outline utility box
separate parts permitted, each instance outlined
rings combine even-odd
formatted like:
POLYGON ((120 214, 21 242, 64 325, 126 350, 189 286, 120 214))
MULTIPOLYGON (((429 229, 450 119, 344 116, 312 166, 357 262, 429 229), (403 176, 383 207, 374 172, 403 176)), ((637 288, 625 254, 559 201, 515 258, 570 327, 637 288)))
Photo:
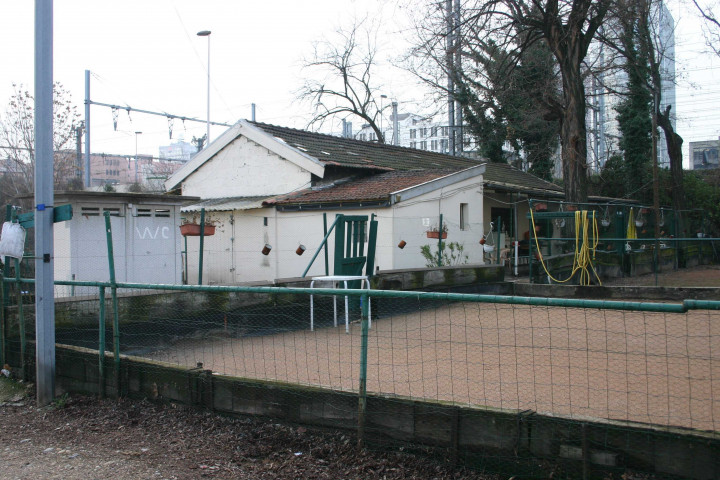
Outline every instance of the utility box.
MULTIPOLYGON (((107 237, 105 226, 105 211, 110 213, 116 282, 167 284, 180 284, 182 280, 182 237, 179 230, 181 204, 198 200, 194 198, 155 194, 114 193, 96 192, 57 192, 55 196, 55 205, 72 204, 73 218, 69 221, 56 223, 54 227, 54 280, 98 281, 106 282, 110 280, 107 237)), ((56 296, 97 295, 97 289, 93 287, 56 286, 56 296)))

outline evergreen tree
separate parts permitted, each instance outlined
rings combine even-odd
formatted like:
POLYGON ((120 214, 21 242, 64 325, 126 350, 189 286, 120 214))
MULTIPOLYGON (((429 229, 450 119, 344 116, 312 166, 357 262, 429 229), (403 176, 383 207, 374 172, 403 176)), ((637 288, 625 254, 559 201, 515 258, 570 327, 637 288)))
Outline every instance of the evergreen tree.
MULTIPOLYGON (((622 41, 626 57, 623 69, 627 76, 627 94, 616 109, 618 113, 618 123, 621 134, 619 145, 624 157, 623 172, 625 195, 648 203, 652 201, 651 174, 652 160, 652 94, 649 89, 650 75, 649 52, 644 48, 645 42, 640 41, 638 31, 640 13, 634 8, 630 8, 623 22, 622 41)), ((629 2, 630 7, 636 4, 629 2)))

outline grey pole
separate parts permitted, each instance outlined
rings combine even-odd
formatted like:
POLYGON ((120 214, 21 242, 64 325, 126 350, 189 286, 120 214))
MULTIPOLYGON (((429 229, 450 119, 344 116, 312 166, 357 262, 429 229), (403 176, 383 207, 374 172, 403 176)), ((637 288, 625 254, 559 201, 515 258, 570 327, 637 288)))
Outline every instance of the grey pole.
POLYGON ((53 0, 36 0, 35 5, 35 150, 36 154, 34 184, 35 235, 34 236, 36 265, 35 270, 36 348, 37 405, 42 406, 49 404, 54 396, 55 362, 53 245, 53 56, 53 0))
POLYGON ((91 177, 90 154, 90 104, 91 106, 90 97, 90 71, 85 69, 85 148, 85 174, 84 176, 86 189, 91 186, 91 177))
POLYGON ((455 128, 455 113, 454 108, 455 104, 453 75, 454 61, 453 49, 455 44, 454 41, 454 30, 453 0, 446 0, 446 12, 447 16, 446 20, 447 24, 446 65, 448 72, 447 86, 448 92, 448 125, 449 155, 456 155, 455 128))
POLYGON ((256 120, 256 105, 257 104, 253 103, 251 105, 251 119, 254 123, 256 120))
POLYGON ((399 145, 399 134, 398 129, 399 125, 398 116, 398 102, 392 102, 393 114, 393 144, 397 146, 399 145))
POLYGON ((204 30, 197 33, 198 37, 199 36, 207 37, 208 43, 207 68, 207 131, 206 136, 207 136, 205 144, 207 146, 210 142, 210 39, 211 31, 207 30, 204 30))

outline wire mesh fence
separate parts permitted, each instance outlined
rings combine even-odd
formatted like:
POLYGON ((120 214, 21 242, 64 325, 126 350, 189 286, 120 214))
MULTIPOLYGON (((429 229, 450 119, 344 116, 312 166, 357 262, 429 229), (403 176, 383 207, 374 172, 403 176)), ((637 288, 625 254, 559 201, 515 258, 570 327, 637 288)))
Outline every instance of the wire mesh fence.
MULTIPOLYGON (((583 301, 565 306, 540 305, 549 299, 506 299, 493 304, 494 296, 372 291, 365 366, 368 392, 447 404, 525 410, 577 419, 589 417, 713 431, 720 430, 720 311, 709 309, 687 309, 678 304, 600 303, 613 308, 598 308, 591 302, 583 309, 583 301)), ((118 288, 117 333, 114 337, 110 289, 106 289, 105 336, 109 352, 116 337, 121 354, 193 368, 200 364, 218 374, 315 386, 358 393, 363 354, 358 291, 350 291, 350 327, 345 332, 343 301, 335 311, 330 293, 345 295, 346 290, 318 289, 314 296, 314 330, 310 330, 310 289, 278 289, 267 287, 181 287, 166 290, 118 288)), ((100 303, 98 297, 64 301, 57 305, 56 342, 98 350, 100 303)), ((22 343, 33 341, 32 305, 25 305, 22 313, 15 304, 6 308, 3 352, 18 356, 22 343), (19 314, 23 313, 25 342, 20 341, 19 314)), ((718 308, 717 302, 704 302, 705 307, 718 308)))

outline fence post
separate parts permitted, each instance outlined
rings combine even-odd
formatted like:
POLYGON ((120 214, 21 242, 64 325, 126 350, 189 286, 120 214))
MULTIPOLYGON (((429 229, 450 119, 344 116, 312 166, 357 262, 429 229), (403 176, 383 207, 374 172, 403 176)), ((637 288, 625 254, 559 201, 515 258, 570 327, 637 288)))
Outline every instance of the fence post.
POLYGON ((104 398, 106 393, 105 390, 106 381, 105 370, 105 331, 106 327, 105 314, 106 316, 105 307, 105 287, 100 285, 99 290, 99 343, 98 347, 99 359, 99 394, 100 398, 104 398))
POLYGON ((116 390, 116 395, 120 397, 120 359, 119 320, 117 291, 114 258, 110 213, 109 211, 104 211, 108 254, 109 271, 111 287, 112 304, 113 314, 113 340, 114 362, 114 370, 116 390))
POLYGON ((442 236, 443 230, 443 215, 442 212, 439 216, 439 231, 438 238, 439 236, 438 245, 438 267, 442 267, 442 244, 443 246, 442 240, 443 234, 442 236))
POLYGON ((204 250, 204 238, 205 216, 205 209, 201 208, 200 230, 199 249, 199 264, 198 281, 198 285, 202 285, 202 278, 204 250))
POLYGON ((22 289, 20 270, 20 262, 18 259, 14 259, 15 271, 15 275, 17 294, 18 320, 20 339, 21 366, 22 374, 22 379, 26 382, 28 379, 27 373, 26 350, 27 343, 26 338, 25 323, 23 306, 22 289))
POLYGON ((368 308, 369 296, 366 294, 361 294, 361 300, 362 304, 361 335, 360 368, 358 408, 358 447, 364 447, 365 437, 365 427, 367 400, 366 393, 367 371, 368 332, 368 308))

